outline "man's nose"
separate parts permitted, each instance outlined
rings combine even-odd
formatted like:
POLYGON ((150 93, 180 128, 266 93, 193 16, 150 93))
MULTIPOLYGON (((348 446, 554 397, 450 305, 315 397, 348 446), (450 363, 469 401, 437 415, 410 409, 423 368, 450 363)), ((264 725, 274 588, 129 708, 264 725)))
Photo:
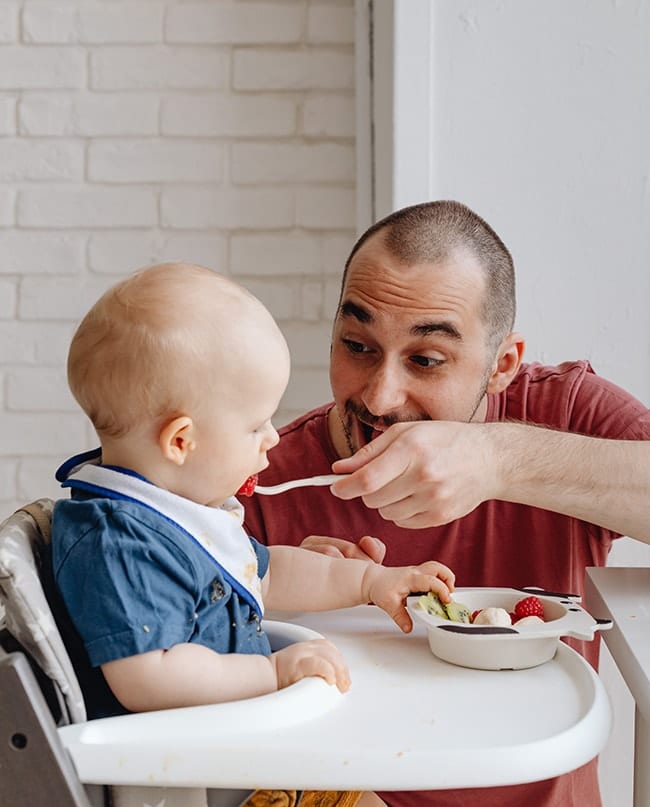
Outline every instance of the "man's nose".
POLYGON ((407 387, 407 380, 400 368, 388 362, 384 362, 379 366, 373 367, 362 394, 362 400, 365 406, 374 416, 379 417, 385 416, 396 410, 400 409, 405 403, 408 396, 407 387))

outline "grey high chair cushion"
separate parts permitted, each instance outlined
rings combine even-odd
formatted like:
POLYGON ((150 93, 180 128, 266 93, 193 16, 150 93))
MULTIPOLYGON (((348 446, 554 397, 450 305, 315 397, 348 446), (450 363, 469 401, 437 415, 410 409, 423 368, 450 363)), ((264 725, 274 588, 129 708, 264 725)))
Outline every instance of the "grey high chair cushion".
MULTIPOLYGON (((60 723, 77 723, 86 721, 86 712, 79 684, 46 598, 41 579, 43 553, 50 539, 50 526, 54 501, 43 498, 21 508, 0 524, 0 628, 5 624, 9 632, 32 657, 38 666, 54 683, 62 714, 60 723)), ((180 788, 121 786, 109 787, 109 802, 114 807, 230 807, 240 804, 249 791, 225 791, 200 788, 180 788)), ((100 794, 98 803, 105 803, 100 794)))
POLYGON ((46 599, 40 576, 40 563, 45 545, 49 542, 51 516, 54 503, 51 499, 40 499, 15 512, 0 525, 0 603, 4 608, 7 629, 32 657, 45 674, 52 679, 63 698, 63 722, 82 722, 86 720, 86 711, 77 678, 46 599))

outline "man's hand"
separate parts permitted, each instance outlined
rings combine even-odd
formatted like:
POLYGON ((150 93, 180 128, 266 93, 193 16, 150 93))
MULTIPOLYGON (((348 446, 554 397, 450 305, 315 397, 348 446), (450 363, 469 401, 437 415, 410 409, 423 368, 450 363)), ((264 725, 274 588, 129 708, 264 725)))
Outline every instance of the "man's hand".
POLYGON ((361 496, 367 507, 378 510, 382 517, 406 528, 422 528, 441 525, 465 515, 487 499, 498 498, 497 462, 492 450, 492 445, 482 424, 433 421, 394 424, 383 434, 359 450, 354 456, 335 462, 332 467, 333 472, 350 475, 332 484, 331 492, 336 496, 346 500, 361 496))
POLYGON ((467 514, 485 501, 496 499, 551 510, 650 543, 650 521, 647 504, 650 485, 650 440, 612 440, 559 431, 529 424, 508 422, 474 423, 424 421, 395 424, 351 457, 334 462, 333 472, 350 475, 330 486, 332 494, 346 500, 361 496, 367 507, 378 510, 382 517, 406 528, 424 528, 448 523, 467 514))
POLYGON ((350 677, 348 668, 337 648, 329 641, 325 639, 318 639, 292 644, 270 655, 270 659, 276 674, 278 690, 284 688, 306 677, 315 676, 322 677, 329 685, 336 685, 341 692, 346 692, 350 685, 350 677))
POLYGON ((386 553, 386 546, 380 539, 370 536, 362 536, 356 544, 350 541, 329 536, 322 536, 312 535, 303 540, 301 547, 333 557, 354 558, 364 560, 370 560, 378 564, 382 562, 386 553))
POLYGON ((412 621, 405 606, 405 600, 411 593, 434 591, 445 604, 451 600, 450 593, 454 590, 455 576, 449 568, 435 561, 428 561, 418 566, 402 567, 387 567, 376 565, 369 566, 364 576, 362 585, 364 593, 368 600, 380 607, 392 618, 401 630, 408 634, 412 629, 412 621))

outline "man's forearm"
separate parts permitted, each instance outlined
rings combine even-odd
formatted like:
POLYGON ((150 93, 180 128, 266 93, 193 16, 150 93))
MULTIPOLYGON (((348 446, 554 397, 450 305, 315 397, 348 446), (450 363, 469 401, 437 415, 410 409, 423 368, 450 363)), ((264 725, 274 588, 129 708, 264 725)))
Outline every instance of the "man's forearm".
POLYGON ((596 438, 515 423, 485 424, 492 444, 496 463, 500 499, 534 506, 566 514, 634 538, 650 543, 650 441, 623 441, 596 438))

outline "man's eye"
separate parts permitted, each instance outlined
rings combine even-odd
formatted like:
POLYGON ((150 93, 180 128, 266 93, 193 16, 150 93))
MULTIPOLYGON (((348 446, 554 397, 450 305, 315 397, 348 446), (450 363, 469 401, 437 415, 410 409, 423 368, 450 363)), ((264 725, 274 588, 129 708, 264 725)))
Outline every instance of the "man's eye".
POLYGON ((416 364, 421 367, 430 368, 438 366, 442 364, 443 360, 435 358, 419 355, 415 355, 410 357, 410 361, 416 364))
POLYGON ((368 348, 363 344, 352 340, 346 339, 342 340, 348 350, 352 353, 360 353, 367 352, 368 348))

